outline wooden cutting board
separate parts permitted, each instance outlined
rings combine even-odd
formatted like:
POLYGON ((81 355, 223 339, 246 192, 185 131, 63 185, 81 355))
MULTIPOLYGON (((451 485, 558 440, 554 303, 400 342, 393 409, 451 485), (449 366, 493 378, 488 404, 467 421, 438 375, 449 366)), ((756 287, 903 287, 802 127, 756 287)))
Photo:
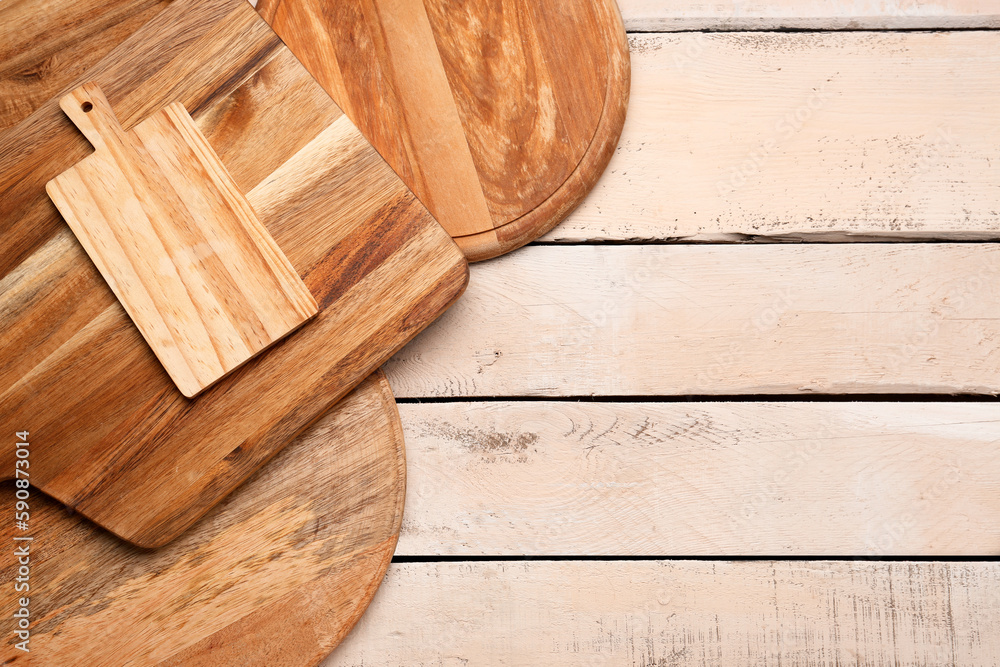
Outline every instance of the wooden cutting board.
POLYGON ((182 105, 174 102, 125 133, 100 87, 89 82, 59 99, 60 107, 96 149, 90 156, 45 184, 47 193, 178 389, 190 399, 305 323, 318 312, 317 304, 295 269, 257 217, 227 170, 182 105))
MULTIPOLYGON (((31 484, 129 541, 152 548, 171 540, 234 488, 447 307, 463 291, 468 271, 464 257, 449 237, 250 6, 240 0, 177 0, 171 3, 78 3, 67 0, 41 0, 0 6, 0 26, 22 25, 30 34, 42 16, 74 38, 82 20, 98 26, 118 43, 111 49, 96 43, 97 56, 80 53, 84 66, 64 60, 54 37, 15 56, 17 74, 69 67, 73 75, 60 82, 53 97, 33 111, 8 101, 3 113, 16 121, 0 135, 0 354, 0 425, 8 432, 31 431, 31 484), (45 183, 91 154, 90 145, 60 110, 56 100, 86 80, 99 84, 126 130, 172 103, 185 106, 266 228, 300 275, 320 306, 317 317, 191 401, 180 394, 46 195, 45 183)), ((13 448, 0 457, 0 475, 13 475, 13 448)))
MULTIPOLYGON (((400 528, 405 480, 404 448, 398 414, 386 379, 378 371, 174 542, 153 552, 132 547, 45 497, 31 498, 30 606, 33 622, 28 654, 18 650, 8 621, 0 662, 11 665, 108 667, 166 665, 215 667, 223 665, 274 667, 314 665, 337 645, 366 609, 390 562, 400 528)), ((8 620, 17 609, 13 592, 16 564, 9 554, 0 573, 0 585, 12 593, 3 597, 0 609, 8 620)), ((0 537, 10 546, 21 533, 7 521, 0 537)))
POLYGON ((261 14, 459 244, 471 261, 489 258, 521 246, 548 231, 581 201, 608 163, 620 136, 628 100, 630 71, 627 40, 615 0, 257 0, 261 14))

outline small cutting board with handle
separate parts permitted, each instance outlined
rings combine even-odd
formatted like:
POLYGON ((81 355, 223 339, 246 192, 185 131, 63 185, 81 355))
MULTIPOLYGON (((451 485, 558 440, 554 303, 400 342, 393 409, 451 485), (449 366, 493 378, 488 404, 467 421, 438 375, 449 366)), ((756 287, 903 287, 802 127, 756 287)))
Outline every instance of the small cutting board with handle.
MULTIPOLYGON (((170 541, 237 486, 437 316, 463 291, 468 275, 467 262, 453 241, 259 16, 243 0, 175 0, 170 3, 133 3, 125 36, 109 28, 115 45, 91 44, 53 97, 28 113, 6 107, 15 117, 0 134, 0 401, 0 430, 31 432, 30 480, 32 485, 127 540, 150 548, 170 541), (180 392, 93 261, 46 194, 45 184, 96 153, 57 101, 89 81, 100 87, 126 133, 167 109, 184 108, 317 305, 318 314, 191 399, 180 392)), ((44 0, 45 10, 61 17, 75 11, 70 2, 44 0)), ((0 458, 0 476, 14 475, 14 447, 0 458)), ((56 26, 72 33, 77 23, 67 19, 56 26)))
POLYGON ((60 107, 93 145, 96 152, 46 184, 48 194, 182 394, 191 398, 317 314, 317 304, 290 262, 262 224, 211 147, 182 105, 175 102, 125 133, 100 87, 90 82, 60 99, 60 107))

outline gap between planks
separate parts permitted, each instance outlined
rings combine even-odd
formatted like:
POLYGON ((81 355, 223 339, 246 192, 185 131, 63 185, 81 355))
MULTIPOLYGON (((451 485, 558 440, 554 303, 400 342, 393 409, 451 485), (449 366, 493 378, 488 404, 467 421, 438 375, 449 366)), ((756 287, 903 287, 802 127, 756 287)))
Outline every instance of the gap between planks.
MULTIPOLYGON (((696 405, 692 406, 516 404, 401 405, 410 448, 411 492, 399 554, 459 547, 460 552, 505 553, 531 539, 534 551, 581 552, 607 539, 606 548, 633 554, 660 538, 668 545, 689 540, 717 550, 710 530, 743 514, 744 546, 772 541, 774 550, 808 554, 798 541, 804 531, 828 546, 852 532, 854 549, 885 553, 875 542, 901 550, 939 547, 950 531, 981 537, 975 548, 996 550, 996 532, 987 520, 997 508, 981 513, 982 526, 968 524, 967 507, 997 496, 989 454, 997 425, 987 405, 912 405, 902 411, 895 405, 696 405), (744 441, 749 453, 709 440, 727 436, 710 418, 723 411, 749 433, 755 412, 773 410, 790 416, 770 429, 809 428, 809 418, 872 414, 836 428, 852 435, 821 438, 817 452, 797 438, 744 441), (652 411, 660 429, 705 420, 684 438, 671 438, 671 451, 650 451, 639 435, 652 411), (598 432, 588 444, 524 429, 526 422, 554 431, 552 411, 574 424, 569 412, 598 432), (697 483, 676 493, 687 501, 675 503, 655 474, 684 459, 697 483), (978 435, 931 423, 935 415, 985 411, 978 435), (651 487, 636 507, 621 509, 620 477, 632 477, 651 487), (794 471, 800 475, 775 503, 760 503, 775 493, 775 476, 805 452, 806 460, 794 471), (743 465, 734 465, 723 479, 713 480, 703 464, 739 464, 760 455, 750 480, 743 465), (964 466, 933 470, 938 457, 974 451, 976 460, 964 466), (879 476, 888 476, 898 497, 865 498, 879 476), (720 506, 697 484, 739 492, 720 506), (914 522, 907 508, 927 500, 928 492, 937 506, 914 522), (579 511, 553 529, 548 520, 570 507, 579 511), (434 491, 458 479, 464 483, 447 498, 434 491), (833 505, 801 500, 814 493, 829 498, 832 489, 833 505), (582 486, 582 500, 552 487, 582 486), (614 531, 594 530, 594 523, 616 526, 614 531), (603 466, 587 460, 602 450, 603 466), (832 537, 820 530, 833 517, 832 537), (831 466, 845 475, 827 479, 831 466), (661 523, 682 527, 672 534, 661 523)), ((720 563, 635 561, 623 563, 395 563, 371 613, 325 665, 439 663, 442 654, 509 664, 698 664, 706 654, 734 661, 810 659, 818 648, 847 662, 863 657, 905 664, 995 664, 998 654, 996 563, 720 563), (687 590, 683 599, 649 595, 657 583, 687 590), (853 609, 853 619, 837 618, 837 607, 853 609), (673 604, 677 609, 658 615, 649 610, 673 604), (910 627, 914 640, 896 638, 910 627)), ((621 1, 629 29, 912 28, 997 27, 997 16, 949 3, 955 15, 895 11, 856 19, 794 11, 817 3, 785 3, 786 15, 743 20, 723 14, 704 18, 640 16, 643 2, 621 1)), ((978 239, 996 237, 996 212, 976 209, 964 229, 946 216, 915 230, 878 226, 886 208, 912 208, 913 189, 886 201, 869 192, 832 217, 849 225, 791 224, 765 238, 845 240, 858 236, 891 240, 978 239)), ((661 218, 621 211, 621 202, 650 203, 619 180, 610 183, 620 202, 598 194, 547 239, 578 242, 604 238, 665 240, 661 218), (592 206, 602 207, 600 226, 591 225, 592 206)), ((915 179, 895 174, 896 189, 933 183, 961 151, 970 162, 996 146, 986 142, 962 144, 915 179)), ((708 241, 744 240, 762 232, 759 228, 731 230, 706 226, 680 237, 708 241)), ((641 168, 637 186, 652 186, 650 175, 684 176, 691 162, 673 165, 659 154, 638 166, 663 165, 655 174, 641 168)), ((979 182, 944 196, 980 201, 995 194, 979 182)), ((933 133, 914 134, 923 162, 937 159, 933 133)), ((905 152, 886 145, 883 159, 905 161, 905 152)), ((627 127, 622 153, 637 150, 627 127)), ((632 109, 651 106, 634 91, 632 109)), ((794 206, 787 201, 769 202, 764 194, 759 205, 794 206)), ((693 48, 689 40, 673 47, 683 55, 693 48)), ((700 51, 707 49, 700 36, 691 36, 700 51)), ((834 172, 824 184, 842 186, 834 172)), ((806 219, 778 214, 772 220, 806 219)), ((683 145, 696 145, 693 131, 683 145)), ((775 179, 797 175, 785 169, 775 179)), ((853 158, 851 146, 839 157, 853 158)))

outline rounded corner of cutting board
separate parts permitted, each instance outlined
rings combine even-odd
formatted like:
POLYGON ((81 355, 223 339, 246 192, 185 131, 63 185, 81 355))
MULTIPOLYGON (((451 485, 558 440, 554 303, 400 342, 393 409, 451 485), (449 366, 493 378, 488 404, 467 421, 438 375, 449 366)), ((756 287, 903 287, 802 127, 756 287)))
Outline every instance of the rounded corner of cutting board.
POLYGON ((503 225, 474 234, 453 237, 469 262, 478 262, 497 257, 517 249, 537 239, 551 230, 577 207, 592 189, 608 165, 621 137, 630 96, 631 64, 627 35, 616 0, 599 0, 593 6, 601 13, 604 41, 609 63, 609 72, 603 109, 591 142, 570 175, 538 205, 503 225))
MULTIPOLYGON (((503 106, 504 99, 489 96, 491 91, 451 80, 450 71, 460 77, 491 68, 488 54, 462 38, 463 30, 455 29, 442 37, 418 17, 433 5, 440 16, 453 16, 434 3, 388 3, 386 11, 376 16, 358 11, 353 2, 344 3, 339 23, 319 10, 323 0, 261 0, 256 11, 272 25, 288 46, 452 236, 469 262, 486 260, 519 248, 548 232, 582 201, 608 165, 622 131, 630 89, 630 58, 624 25, 616 0, 574 0, 594 21, 589 27, 566 24, 567 33, 577 37, 572 46, 547 52, 543 68, 554 81, 557 73, 574 81, 562 103, 572 105, 580 93, 593 100, 594 116, 569 105, 563 118, 573 118, 581 152, 568 159, 564 153, 538 145, 511 159, 489 154, 490 146, 518 141, 505 114, 461 114, 459 98, 503 106), (424 54, 408 81, 418 81, 411 86, 400 85, 395 74, 413 64, 414 53, 424 54), (344 37, 346 23, 362 35, 355 40, 344 37), (404 49, 392 50, 393 40, 409 41, 404 49), (490 188, 507 192, 492 198, 485 193, 490 188), (443 115, 427 121, 430 108, 443 115), (494 130, 498 140, 480 141, 494 130), (432 44, 438 52, 421 52, 432 44), (368 23, 379 23, 381 32, 368 23)), ((545 34, 561 34, 557 27, 573 13, 557 1, 521 0, 543 19, 545 34)), ((510 10, 506 2, 464 3, 458 10, 481 17, 510 10)), ((509 75, 529 87, 536 84, 534 67, 509 75)), ((537 29, 531 21, 522 38, 538 49, 537 29)), ((555 104, 550 94, 545 104, 555 104)))
MULTIPOLYGON (((379 369, 309 429, 175 541, 157 550, 139 550, 53 501, 38 499, 39 543, 45 545, 33 566, 65 570, 66 576, 39 580, 38 605, 56 605, 49 613, 53 622, 32 632, 32 648, 53 664, 109 664, 211 666, 222 664, 303 666, 317 664, 340 644, 364 613, 382 582, 395 549, 401 525, 406 484, 405 451, 398 410, 385 374, 379 369), (254 542, 255 534, 276 537, 264 543, 254 542), (176 620, 166 627, 161 620, 166 612, 176 620), (181 619, 211 619, 193 625, 181 619)), ((0 661, 16 657, 16 648, 9 642, 0 661)), ((9 541, 14 524, 5 529, 9 541)), ((31 609, 44 617, 45 608, 31 609)))

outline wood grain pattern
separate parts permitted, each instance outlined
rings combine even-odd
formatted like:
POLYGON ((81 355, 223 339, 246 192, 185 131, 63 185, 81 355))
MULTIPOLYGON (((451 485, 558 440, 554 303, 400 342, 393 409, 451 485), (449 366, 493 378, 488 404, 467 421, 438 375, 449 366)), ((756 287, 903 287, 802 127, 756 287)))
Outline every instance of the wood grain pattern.
POLYGON ((834 0, 716 0, 712 2, 693 0, 666 2, 659 0, 618 0, 627 29, 631 31, 754 30, 800 29, 805 30, 870 30, 1000 28, 1000 12, 995 4, 986 0, 938 0, 931 2, 916 0, 834 0))
POLYGON ((623 403, 490 401, 400 405, 409 467, 407 510, 397 554, 417 556, 563 555, 730 556, 991 556, 1000 552, 1000 470, 995 451, 1000 440, 1000 410, 990 403, 662 402, 623 403))
POLYGON ((177 0, 146 23, 85 73, 105 91, 125 129, 172 102, 184 104, 261 220, 317 300, 321 312, 304 327, 190 402, 177 391, 44 193, 44 183, 90 153, 86 142, 51 100, 0 137, 0 310, 9 324, 0 334, 0 349, 9 350, 0 363, 0 421, 4 428, 34 432, 32 482, 49 494, 125 538, 145 546, 157 546, 175 536, 243 480, 449 305, 464 289, 468 266, 454 243, 252 9, 240 0, 177 0))
POLYGON ((990 244, 883 244, 769 245, 546 246, 530 247, 475 268, 471 289, 443 318, 389 362, 387 371, 397 397, 611 396, 728 394, 917 393, 1000 393, 1000 364, 996 345, 1000 315, 1000 248, 990 244))
MULTIPOLYGON (((395 405, 383 375, 377 372, 174 543, 152 552, 134 548, 39 494, 31 499, 31 610, 33 621, 29 655, 15 649, 12 632, 6 632, 0 662, 13 665, 61 666, 225 665, 298 666, 315 664, 346 635, 369 603, 388 566, 399 530, 405 483, 404 447, 395 405)), ((7 555, 0 582, 13 591, 14 559, 7 555)), ((14 595, 5 595, 1 607, 6 619, 16 610, 14 595)), ((4 507, 13 512, 14 490, 6 487, 4 507)), ((13 526, 3 530, 6 541, 12 544, 13 526)))
POLYGON ((577 205, 606 166, 620 133, 628 98, 629 76, 628 50, 618 10, 613 0, 560 2, 505 0, 448 2, 413 0, 357 0, 333 3, 322 0, 262 0, 257 9, 461 246, 470 260, 485 259, 519 247, 548 230, 577 205))
POLYGON ((175 103, 147 118, 125 133, 97 84, 85 84, 60 99, 60 107, 96 148, 93 154, 46 184, 46 191, 181 393, 190 399, 306 322, 318 312, 316 302, 287 258, 263 225, 183 106, 175 103))
POLYGON ((1000 33, 991 30, 935 33, 835 33, 632 35, 633 100, 617 153, 593 193, 571 216, 544 238, 548 241, 681 239, 713 242, 784 239, 816 241, 937 239, 984 240, 1000 238, 1000 163, 994 158, 1000 149, 1000 33))
POLYGON ((55 0, 5 0, 3 10, 4 20, 0 25, 0 132, 14 126, 81 76, 136 30, 168 5, 171 0, 81 0, 71 3, 55 0))
POLYGON ((782 665, 892 664, 901 667, 963 666, 990 667, 1000 660, 1000 565, 993 563, 961 563, 830 561, 764 562, 628 561, 620 562, 432 563, 392 564, 383 587, 355 631, 322 665, 326 667, 463 664, 631 666, 782 665))

